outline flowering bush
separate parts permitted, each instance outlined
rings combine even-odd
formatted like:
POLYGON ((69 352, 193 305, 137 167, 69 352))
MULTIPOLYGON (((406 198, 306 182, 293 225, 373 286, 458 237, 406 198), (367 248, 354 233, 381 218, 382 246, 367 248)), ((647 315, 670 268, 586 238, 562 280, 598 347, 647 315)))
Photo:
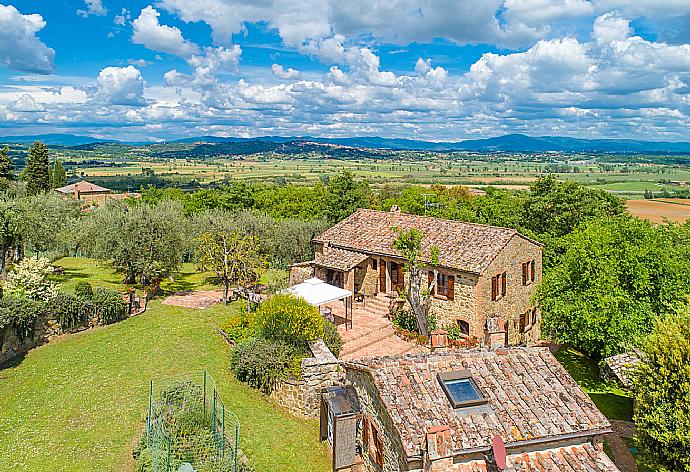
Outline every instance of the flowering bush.
POLYGON ((394 324, 393 326, 395 331, 398 336, 407 341, 416 343, 419 345, 426 345, 428 342, 428 337, 420 334, 416 331, 406 329, 394 324))
POLYGON ((276 295, 261 304, 255 315, 258 328, 264 338, 282 341, 293 345, 300 346, 323 336, 324 328, 324 321, 318 310, 302 299, 287 295, 276 295))
POLYGON ((45 258, 25 258, 14 266, 8 274, 4 288, 6 294, 15 297, 26 298, 38 301, 48 301, 54 297, 57 293, 57 287, 55 283, 49 280, 49 276, 54 272, 54 268, 50 264, 49 260, 45 258))
POLYGON ((451 348, 455 348, 466 349, 479 346, 479 340, 475 335, 470 338, 449 339, 448 343, 451 348))

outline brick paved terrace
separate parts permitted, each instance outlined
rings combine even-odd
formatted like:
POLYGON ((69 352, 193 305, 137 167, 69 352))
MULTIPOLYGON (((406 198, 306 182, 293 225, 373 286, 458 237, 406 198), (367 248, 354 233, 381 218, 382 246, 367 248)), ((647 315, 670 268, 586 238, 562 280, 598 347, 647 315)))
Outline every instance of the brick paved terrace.
POLYGON ((344 345, 339 359, 350 360, 364 357, 390 355, 398 355, 423 352, 424 348, 404 340, 396 335, 392 323, 388 317, 388 298, 381 296, 368 298, 367 303, 353 303, 352 328, 346 330, 344 303, 336 302, 328 305, 334 316, 334 320, 343 339, 344 345))

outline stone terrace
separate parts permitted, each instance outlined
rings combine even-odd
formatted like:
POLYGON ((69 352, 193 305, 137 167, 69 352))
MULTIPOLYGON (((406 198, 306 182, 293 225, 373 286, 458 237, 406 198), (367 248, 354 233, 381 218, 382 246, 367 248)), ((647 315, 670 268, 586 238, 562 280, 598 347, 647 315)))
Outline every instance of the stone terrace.
POLYGON ((353 304, 352 329, 345 329, 344 306, 340 301, 329 305, 334 315, 334 320, 343 339, 344 345, 340 355, 340 359, 349 360, 367 357, 411 354, 424 352, 422 347, 404 340, 396 335, 392 323, 388 318, 388 299, 382 296, 368 298, 365 306, 353 304))

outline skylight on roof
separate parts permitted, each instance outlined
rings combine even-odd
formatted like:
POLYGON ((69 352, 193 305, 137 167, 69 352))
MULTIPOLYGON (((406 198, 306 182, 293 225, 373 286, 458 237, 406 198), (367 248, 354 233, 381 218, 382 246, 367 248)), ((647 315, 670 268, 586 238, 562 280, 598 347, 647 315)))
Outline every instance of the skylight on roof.
POLYGON ((462 370, 460 371, 446 372, 438 374, 438 378, 443 390, 454 408, 460 408, 480 405, 488 402, 488 400, 483 394, 472 378, 470 370, 462 370))

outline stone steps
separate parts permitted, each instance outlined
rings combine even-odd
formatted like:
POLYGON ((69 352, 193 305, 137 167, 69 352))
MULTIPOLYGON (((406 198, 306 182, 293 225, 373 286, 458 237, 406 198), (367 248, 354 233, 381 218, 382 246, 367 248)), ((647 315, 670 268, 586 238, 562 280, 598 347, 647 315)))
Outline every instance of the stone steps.
POLYGON ((343 346, 341 353, 341 357, 344 355, 350 355, 362 350, 375 344, 378 344, 385 340, 395 336, 394 332, 389 326, 384 326, 373 332, 371 331, 351 340, 343 346))

